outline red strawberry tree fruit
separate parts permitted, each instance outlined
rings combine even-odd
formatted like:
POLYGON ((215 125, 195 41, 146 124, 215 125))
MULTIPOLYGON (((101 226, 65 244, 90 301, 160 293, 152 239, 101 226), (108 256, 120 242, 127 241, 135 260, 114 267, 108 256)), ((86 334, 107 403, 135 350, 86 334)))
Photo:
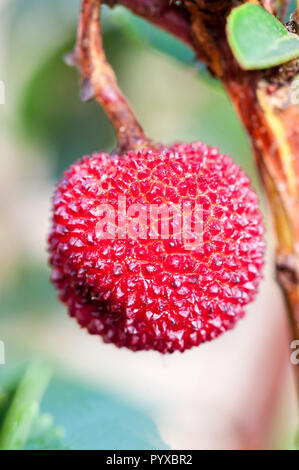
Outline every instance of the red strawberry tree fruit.
MULTIPOLYGON (((99 23, 101 0, 82 0, 75 51, 67 57, 67 62, 79 68, 81 79, 81 96, 84 101, 94 99, 102 106, 114 125, 118 138, 118 148, 111 154, 100 152, 85 156, 66 171, 55 192, 53 203, 53 220, 49 240, 50 262, 52 266, 52 279, 71 316, 92 334, 100 335, 106 341, 135 350, 156 350, 163 353, 185 350, 216 337, 233 326, 244 314, 244 306, 255 298, 262 273, 264 247, 262 222, 256 196, 246 175, 228 156, 200 142, 190 144, 175 142, 166 145, 147 138, 125 97, 117 85, 115 74, 106 60, 99 23)), ((283 25, 287 1, 238 2, 227 0, 184 0, 177 2, 162 0, 106 0, 110 6, 120 4, 180 39, 191 48, 213 76, 221 81, 230 97, 247 131, 272 212, 276 236, 276 273, 287 302, 293 339, 299 339, 299 113, 296 94, 296 78, 299 68, 298 11, 283 25)), ((296 373, 299 388, 298 367, 296 373)))

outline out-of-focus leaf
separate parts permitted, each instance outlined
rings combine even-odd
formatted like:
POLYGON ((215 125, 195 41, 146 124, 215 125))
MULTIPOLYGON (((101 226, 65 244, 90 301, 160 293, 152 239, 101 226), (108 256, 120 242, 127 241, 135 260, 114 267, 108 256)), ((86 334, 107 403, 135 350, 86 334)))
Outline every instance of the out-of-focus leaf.
POLYGON ((144 42, 157 49, 179 60, 184 63, 189 64, 194 62, 194 52, 186 44, 164 31, 156 27, 149 22, 135 15, 128 10, 122 7, 118 7, 114 9, 113 21, 116 27, 122 26, 130 38, 144 42))
POLYGON ((270 67, 284 63, 298 56, 299 54, 299 37, 288 32, 286 28, 272 15, 266 11, 263 7, 249 3, 233 9, 228 19, 227 26, 228 41, 237 60, 244 69, 261 69, 270 67))
POLYGON ((69 449, 64 440, 65 438, 65 430, 60 426, 56 426, 53 421, 53 417, 49 414, 43 414, 38 416, 33 424, 29 437, 25 446, 25 450, 64 450, 69 449))
POLYGON ((6 413, 8 409, 14 395, 15 391, 15 389, 11 388, 9 389, 0 389, 0 430, 4 421, 6 413))
POLYGON ((294 12, 297 6, 297 0, 292 0, 286 1, 288 0, 283 0, 283 1, 288 3, 288 6, 286 14, 286 20, 288 20, 290 15, 294 12))
POLYGON ((47 56, 61 45, 71 34, 75 32, 79 8, 79 0, 10 0, 7 2, 0 2, 4 4, 0 15, 5 14, 6 20, 3 24, 5 25, 5 44, 6 60, 4 72, 4 76, 9 82, 9 87, 14 90, 10 97, 10 104, 18 95, 19 88, 25 80, 27 81, 32 72, 43 60, 47 56))
POLYGON ((24 315, 24 311, 34 315, 47 315, 50 308, 58 307, 56 293, 53 286, 49 281, 50 272, 47 266, 35 264, 26 259, 23 264, 16 266, 14 278, 8 280, 6 284, 0 289, 0 319, 7 316, 11 317, 16 314, 20 314, 24 315))
POLYGON ((177 60, 185 65, 194 66, 197 70, 199 79, 209 86, 218 90, 223 91, 220 81, 212 77, 207 71, 205 66, 201 63, 195 60, 194 52, 184 43, 170 34, 156 27, 149 22, 135 15, 128 10, 122 7, 117 7, 114 14, 111 19, 116 26, 120 26, 129 39, 141 44, 144 46, 145 44, 177 60))
POLYGON ((44 144, 49 148, 50 152, 44 153, 44 155, 51 155, 55 178, 61 176, 62 171, 77 159, 96 150, 104 150, 112 148, 115 138, 112 127, 100 106, 96 102, 82 103, 79 97, 78 75, 76 70, 67 66, 63 61, 63 55, 73 49, 73 38, 44 60, 44 62, 35 72, 25 86, 20 99, 19 113, 21 129, 26 136, 44 144))
POLYGON ((101 449, 170 449, 161 439, 156 426, 146 412, 133 404, 109 394, 105 391, 100 391, 54 375, 41 401, 42 395, 48 379, 48 367, 46 362, 32 362, 24 369, 24 365, 7 374, 0 368, 0 384, 2 388, 0 392, 0 448, 21 448, 37 450, 52 449, 96 450, 101 449))
POLYGON ((58 378, 53 379, 44 397, 42 404, 42 410, 50 413, 53 417, 54 421, 62 425, 66 433, 64 440, 65 445, 73 449, 146 449, 166 449, 170 448, 161 439, 155 424, 144 412, 133 406, 106 393, 95 390, 58 378))

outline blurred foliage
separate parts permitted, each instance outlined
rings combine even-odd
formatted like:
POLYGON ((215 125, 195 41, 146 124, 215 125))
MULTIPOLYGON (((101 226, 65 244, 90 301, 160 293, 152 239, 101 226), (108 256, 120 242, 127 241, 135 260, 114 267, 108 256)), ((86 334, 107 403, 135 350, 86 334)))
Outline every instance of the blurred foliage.
POLYGON ((0 372, 0 380, 4 387, 0 396, 0 448, 5 449, 69 449, 81 450, 96 449, 166 449, 170 448, 160 439, 156 426, 145 412, 111 395, 95 390, 58 376, 53 377, 44 394, 44 389, 48 380, 49 366, 45 361, 33 361, 27 366, 21 366, 11 372, 12 376, 0 372), (7 399, 2 398, 6 395, 7 399))
POLYGON ((290 15, 295 11, 297 4, 297 0, 290 0, 288 3, 288 7, 286 15, 286 19, 284 20, 288 21, 290 15))
POLYGON ((48 413, 38 415, 32 426, 31 431, 25 446, 25 450, 68 450, 70 449, 64 440, 65 438, 65 430, 63 427, 55 425, 53 421, 53 417, 48 413))
POLYGON ((60 423, 66 430, 65 443, 73 449, 148 449, 167 449, 167 445, 161 441, 154 423, 143 412, 111 395, 104 392, 99 392, 61 378, 54 378, 51 383, 45 395, 42 405, 42 409, 52 414, 55 421, 60 423))
POLYGON ((93 152, 98 148, 111 148, 114 142, 114 135, 112 127, 106 118, 103 111, 95 102, 82 104, 78 97, 78 78, 75 70, 66 66, 62 59, 64 53, 71 51, 73 40, 68 42, 52 54, 44 62, 34 74, 24 89, 20 105, 19 116, 27 136, 39 140, 50 149, 52 154, 55 159, 52 164, 56 178, 61 175, 62 171, 74 161, 83 155, 93 152))
POLYGON ((49 268, 43 264, 34 263, 30 260, 22 260, 22 264, 15 267, 15 278, 0 290, 1 304, 1 318, 10 317, 14 314, 22 314, 27 313, 40 315, 47 315, 50 309, 57 306, 56 293, 53 286, 49 281, 49 268))
POLYGON ((192 66, 197 70, 199 79, 205 84, 221 92, 224 92, 220 81, 212 77, 206 69, 205 65, 197 61, 193 50, 191 50, 188 46, 178 39, 164 31, 156 27, 149 22, 135 15, 125 8, 120 7, 115 10, 116 14, 112 16, 113 24, 117 24, 123 31, 129 40, 141 45, 142 47, 149 46, 167 55, 188 66, 192 66))
POLYGON ((145 44, 149 45, 162 52, 188 65, 189 65, 195 62, 194 53, 187 45, 166 32, 156 27, 147 21, 135 15, 125 8, 120 8, 116 13, 114 21, 118 23, 122 27, 129 38, 138 42, 143 45, 145 44))

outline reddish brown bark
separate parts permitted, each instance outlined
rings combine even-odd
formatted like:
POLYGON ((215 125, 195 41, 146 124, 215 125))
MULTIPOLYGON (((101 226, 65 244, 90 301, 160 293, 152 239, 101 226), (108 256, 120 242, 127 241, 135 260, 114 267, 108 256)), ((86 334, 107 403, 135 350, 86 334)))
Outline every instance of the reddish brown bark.
POLYGON ((120 152, 130 149, 137 149, 145 145, 150 141, 146 137, 133 111, 117 84, 117 81, 113 69, 107 61, 103 47, 100 23, 99 19, 101 0, 82 0, 81 9, 78 29, 77 42, 74 52, 67 56, 66 60, 71 65, 77 65, 81 74, 81 97, 84 102, 92 98, 99 102, 104 109, 111 121, 117 133, 119 149, 120 152))
POLYGON ((187 11, 183 5, 177 6, 174 1, 168 0, 141 0, 137 1, 129 0, 106 0, 105 3, 112 7, 118 4, 126 7, 132 11, 133 13, 150 21, 160 28, 165 30, 192 47, 192 36, 190 28, 189 16, 187 11))

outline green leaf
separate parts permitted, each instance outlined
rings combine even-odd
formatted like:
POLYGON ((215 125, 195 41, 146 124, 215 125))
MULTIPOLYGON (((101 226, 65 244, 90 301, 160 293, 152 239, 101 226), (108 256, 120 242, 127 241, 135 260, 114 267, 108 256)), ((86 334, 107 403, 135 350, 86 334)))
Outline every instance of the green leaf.
POLYGON ((65 434, 63 441, 66 448, 78 450, 127 449, 166 449, 170 447, 162 441, 156 426, 146 412, 135 405, 106 391, 100 391, 56 376, 51 382, 44 396, 41 407, 42 412, 50 413, 56 423, 63 427, 65 434))
POLYGON ((286 62, 299 56, 299 36, 288 32, 286 28, 273 16, 262 7, 251 3, 247 3, 232 10, 227 22, 227 34, 229 43, 235 57, 243 69, 262 69, 278 65, 286 62))

